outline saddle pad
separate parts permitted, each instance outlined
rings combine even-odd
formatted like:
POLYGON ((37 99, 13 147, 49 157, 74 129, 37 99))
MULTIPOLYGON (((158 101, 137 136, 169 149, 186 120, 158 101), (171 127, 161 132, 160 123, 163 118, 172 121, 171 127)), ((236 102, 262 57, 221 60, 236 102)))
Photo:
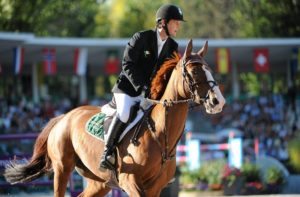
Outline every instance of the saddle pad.
POLYGON ((104 121, 106 116, 107 115, 101 112, 100 112, 91 117, 86 124, 86 131, 90 134, 102 140, 104 140, 104 121))

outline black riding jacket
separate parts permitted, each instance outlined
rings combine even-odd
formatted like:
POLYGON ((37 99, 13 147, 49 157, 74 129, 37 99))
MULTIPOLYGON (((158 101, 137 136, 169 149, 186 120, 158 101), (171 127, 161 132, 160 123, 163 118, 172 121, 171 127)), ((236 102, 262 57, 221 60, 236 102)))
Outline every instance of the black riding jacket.
POLYGON ((112 92, 117 93, 125 93, 133 97, 141 95, 142 91, 145 91, 146 96, 148 95, 151 81, 162 64, 166 59, 171 57, 173 53, 178 51, 178 45, 172 38, 168 37, 161 51, 159 57, 157 57, 158 52, 157 41, 157 35, 156 30, 148 30, 135 33, 126 46, 122 62, 122 69, 120 74, 115 85, 112 90, 112 92))

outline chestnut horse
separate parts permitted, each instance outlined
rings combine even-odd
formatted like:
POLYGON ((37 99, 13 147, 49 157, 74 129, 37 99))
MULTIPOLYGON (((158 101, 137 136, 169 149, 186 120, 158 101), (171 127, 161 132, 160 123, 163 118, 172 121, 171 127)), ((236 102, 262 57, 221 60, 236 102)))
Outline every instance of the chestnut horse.
MULTIPOLYGON (((152 81, 149 101, 153 103, 151 110, 144 116, 148 117, 141 122, 139 132, 136 137, 136 143, 131 142, 135 132, 128 132, 117 147, 118 151, 115 174, 117 178, 117 187, 120 188, 132 197, 145 196, 160 196, 161 191, 174 176, 176 165, 176 146, 184 130, 190 101, 204 105, 208 113, 217 113, 221 111, 225 101, 216 83, 211 75, 211 71, 204 59, 207 49, 207 41, 198 53, 192 53, 192 40, 190 40, 182 58, 175 54, 174 58, 166 61, 152 81)), ((70 175, 75 168, 87 180, 87 186, 79 196, 104 196, 112 189, 108 184, 112 176, 112 171, 108 170, 103 172, 99 170, 100 157, 104 148, 104 142, 92 136, 85 131, 86 122, 95 114, 101 112, 101 108, 96 106, 81 106, 65 114, 51 119, 37 138, 32 157, 26 164, 20 164, 13 162, 7 166, 4 175, 7 181, 13 184, 29 182, 38 178, 45 174, 54 172, 54 196, 59 197, 64 196, 70 175)))

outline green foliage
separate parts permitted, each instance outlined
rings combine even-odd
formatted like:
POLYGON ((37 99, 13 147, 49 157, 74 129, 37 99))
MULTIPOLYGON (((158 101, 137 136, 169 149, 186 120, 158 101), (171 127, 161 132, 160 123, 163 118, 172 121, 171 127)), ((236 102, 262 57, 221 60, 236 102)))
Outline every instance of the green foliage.
POLYGON ((209 185, 221 185, 222 181, 222 174, 224 167, 226 163, 224 160, 216 160, 208 162, 203 163, 203 164, 200 169, 191 171, 186 168, 181 168, 181 172, 180 181, 183 186, 183 188, 190 188, 190 185, 194 185, 194 189, 199 183, 199 182, 206 183, 209 185))
POLYGON ((199 180, 198 178, 198 174, 197 171, 186 171, 183 173, 182 174, 180 178, 180 182, 183 184, 197 184, 199 180))
POLYGON ((237 168, 233 167, 229 167, 227 164, 224 169, 223 175, 222 178, 224 184, 228 184, 226 185, 229 186, 229 187, 233 185, 235 181, 237 181, 239 177, 242 177, 242 175, 241 171, 237 168))
POLYGON ((179 5, 183 8, 184 16, 187 22, 183 23, 183 27, 184 31, 179 32, 179 37, 186 37, 191 38, 195 37, 214 38, 226 38, 235 37, 235 33, 234 29, 236 29, 236 25, 233 18, 231 14, 235 7, 234 0, 228 0, 224 1, 214 0, 207 1, 203 0, 191 0, 187 1, 182 1, 179 5))
POLYGON ((12 1, 8 0, 0 0, 0 31, 32 32, 36 35, 41 36, 62 36, 85 37, 131 37, 134 32, 145 29, 155 28, 155 14, 160 5, 164 3, 173 3, 178 5, 182 8, 184 16, 187 22, 183 22, 182 29, 178 34, 178 38, 231 38, 235 37, 239 38, 254 37, 300 37, 300 3, 294 0, 277 1, 257 0, 253 1, 243 0, 225 0, 227 1, 213 0, 208 1, 202 0, 192 0, 186 1, 172 0, 157 0, 153 1, 143 0, 83 0, 79 1, 65 0, 53 0, 49 1, 43 0, 28 1, 16 0, 12 1))
MULTIPOLYGON (((252 73, 248 72, 250 73, 241 73, 240 76, 240 80, 243 81, 245 92, 249 93, 248 94, 248 96, 257 96, 262 94, 268 91, 272 87, 268 87, 272 84, 271 81, 271 77, 267 74, 263 74, 257 75, 256 73, 252 73)), ((275 92, 275 88, 273 91, 275 92)), ((276 87, 278 87, 277 85, 276 87)))
POLYGON ((234 17, 238 28, 236 32, 237 32, 237 37, 296 37, 300 35, 300 25, 299 21, 300 15, 300 6, 299 2, 293 0, 277 1, 260 0, 260 1, 239 0, 235 0, 235 4, 236 8, 232 14, 234 17))
POLYGON ((258 168, 255 164, 249 163, 244 163, 241 168, 241 172, 244 177, 246 182, 259 182, 261 181, 260 172, 258 168))
POLYGON ((274 167, 271 167, 267 169, 265 176, 265 182, 268 184, 280 184, 284 182, 284 177, 282 171, 281 172, 278 168, 274 167))
POLYGON ((300 136, 298 136, 296 137, 290 141, 288 143, 288 150, 290 158, 290 162, 294 169, 298 172, 300 172, 300 136))
POLYGON ((258 82, 257 75, 253 73, 241 73, 240 75, 240 79, 244 82, 242 83, 245 84, 245 89, 247 93, 248 91, 249 96, 255 96, 259 95, 260 87, 259 80, 258 82))
POLYGON ((14 0, 16 1, 0 0, 0 29, 5 31, 32 32, 39 36, 74 36, 79 37, 88 36, 92 34, 94 26, 95 26, 94 17, 97 11, 97 3, 93 0, 76 1, 68 0, 53 0, 49 1, 41 0, 30 1, 14 0))
POLYGON ((202 169, 205 174, 206 179, 208 184, 210 185, 217 184, 221 184, 222 182, 222 174, 224 167, 226 164, 227 163, 223 160, 214 160, 216 161, 211 161, 203 164, 202 169))
POLYGON ((112 0, 104 3, 99 6, 99 11, 95 17, 97 25, 95 34, 101 35, 103 37, 130 37, 136 32, 145 29, 155 28, 155 14, 161 3, 160 1, 134 0, 127 1, 125 0, 112 0))

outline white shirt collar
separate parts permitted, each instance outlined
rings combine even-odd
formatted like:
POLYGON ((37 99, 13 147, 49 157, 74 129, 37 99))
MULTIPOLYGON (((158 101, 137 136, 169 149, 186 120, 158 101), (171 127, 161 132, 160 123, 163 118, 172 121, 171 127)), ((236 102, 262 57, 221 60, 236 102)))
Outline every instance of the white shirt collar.
POLYGON ((167 39, 166 39, 163 41, 160 36, 159 33, 158 29, 156 32, 157 32, 157 40, 158 52, 158 56, 159 56, 164 44, 165 44, 165 43, 167 39))

